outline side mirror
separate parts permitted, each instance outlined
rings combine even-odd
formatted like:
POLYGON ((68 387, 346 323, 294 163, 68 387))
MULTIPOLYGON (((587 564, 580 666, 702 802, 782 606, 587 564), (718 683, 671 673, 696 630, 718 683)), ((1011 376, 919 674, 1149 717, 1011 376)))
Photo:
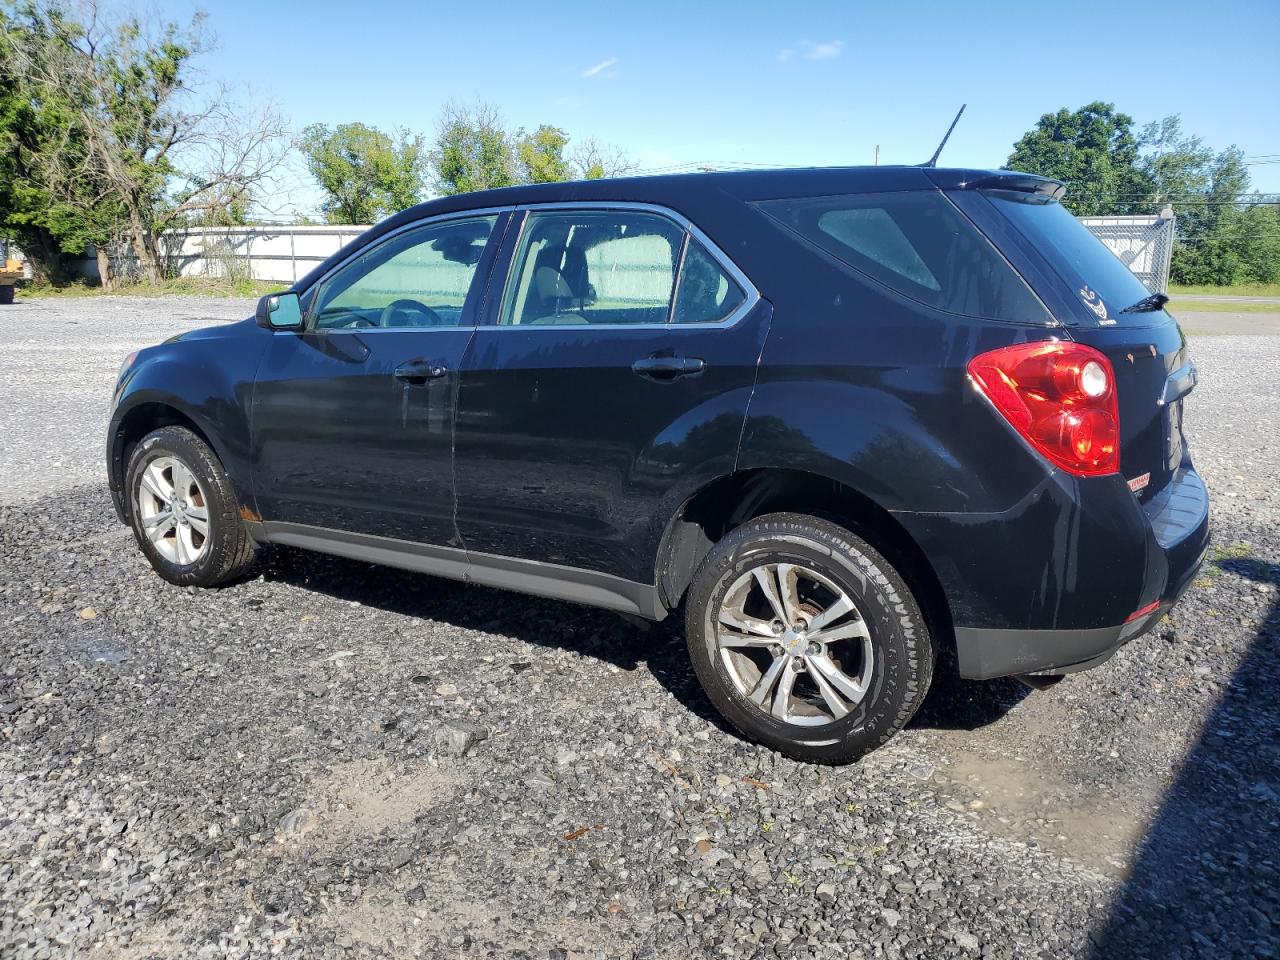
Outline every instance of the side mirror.
POLYGON ((255 313, 255 320, 259 326, 273 330, 297 330, 302 328, 302 316, 298 294, 286 292, 264 296, 258 301, 255 313))

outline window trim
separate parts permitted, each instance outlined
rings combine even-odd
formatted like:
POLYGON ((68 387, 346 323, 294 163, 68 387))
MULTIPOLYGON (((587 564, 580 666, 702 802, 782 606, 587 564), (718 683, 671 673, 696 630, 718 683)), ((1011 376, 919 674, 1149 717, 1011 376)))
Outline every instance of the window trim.
POLYGON ((597 201, 564 201, 519 204, 508 209, 523 215, 514 242, 511 255, 503 266, 506 272, 497 311, 492 318, 480 318, 477 326, 481 329, 542 331, 627 330, 715 329, 733 326, 754 309, 761 299, 761 295, 753 283, 721 249, 699 228, 686 217, 674 210, 657 204, 638 202, 601 200, 597 201), (501 322, 517 271, 517 259, 523 248, 524 235, 533 213, 565 211, 611 211, 650 213, 666 219, 684 231, 665 322, 660 323, 544 325, 514 325, 501 322), (735 281, 745 293, 742 303, 721 320, 678 324, 671 322, 690 237, 697 239, 719 267, 735 281))
POLYGON ((495 217, 494 227, 490 234, 482 259, 477 264, 477 273, 483 265, 487 272, 484 278, 477 277, 473 283, 481 283, 481 287, 468 292, 468 300, 476 291, 483 299, 483 288, 487 286, 495 264, 495 257, 505 232, 502 217, 515 211, 515 206, 499 206, 447 212, 403 224, 352 251, 318 278, 299 295, 303 298, 309 298, 300 332, 312 335, 414 333, 441 331, 474 330, 481 323, 475 309, 471 323, 433 327, 398 327, 318 328, 314 326, 314 304, 319 293, 333 277, 359 258, 408 232, 454 221, 495 217))

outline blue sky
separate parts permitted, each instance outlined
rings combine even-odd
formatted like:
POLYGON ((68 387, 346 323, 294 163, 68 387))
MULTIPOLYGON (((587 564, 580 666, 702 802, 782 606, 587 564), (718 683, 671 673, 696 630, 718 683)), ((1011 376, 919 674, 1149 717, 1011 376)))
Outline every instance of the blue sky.
MULTIPOLYGON (((417 3, 398 0, 293 3, 239 0, 198 3, 169 1, 164 13, 175 18, 203 6, 218 46, 202 66, 212 76, 247 85, 252 94, 272 96, 294 126, 355 121, 431 132, 442 103, 480 98, 497 105, 510 125, 532 127, 544 122, 621 147, 645 170, 686 163, 869 164, 879 143, 882 163, 917 163, 929 157, 961 101, 969 106, 943 157, 949 165, 998 166, 1040 114, 1097 100, 1112 101, 1141 124, 1174 113, 1216 149, 1235 143, 1250 157, 1280 156, 1280 4, 1276 1, 1037 4, 660 2, 635 3, 417 3)), ((1250 167, 1257 188, 1280 193, 1280 162, 1250 167)), ((310 191, 295 177, 296 202, 306 207, 310 191)))

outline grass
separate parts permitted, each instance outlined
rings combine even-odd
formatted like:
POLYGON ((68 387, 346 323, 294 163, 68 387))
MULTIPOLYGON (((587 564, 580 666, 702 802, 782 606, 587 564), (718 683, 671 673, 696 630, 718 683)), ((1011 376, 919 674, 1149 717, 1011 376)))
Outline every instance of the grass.
POLYGON ((1260 568, 1265 577, 1265 563, 1249 556, 1253 547, 1247 542, 1240 541, 1225 547, 1219 547, 1214 550, 1210 563, 1202 567, 1200 575, 1195 581, 1195 586, 1206 589, 1215 582, 1223 568, 1250 571, 1260 568))
POLYGON ((244 279, 193 277, 177 277, 154 284, 145 281, 131 282, 120 281, 112 292, 104 292, 95 281, 83 280, 54 283, 30 283, 19 287, 16 292, 18 300, 54 297, 134 296, 146 297, 191 296, 256 298, 268 293, 284 289, 284 285, 244 279))
POLYGON ((1174 314, 1203 312, 1212 313, 1280 313, 1280 305, 1273 303, 1257 303, 1234 301, 1223 299, 1189 300, 1179 298, 1191 295, 1213 297, 1280 297, 1280 284, 1247 283, 1223 286, 1193 285, 1170 285, 1168 292, 1171 298, 1170 308, 1174 314))
POLYGON ((1179 300, 1176 294, 1172 294, 1168 309, 1176 316, 1186 313, 1205 313, 1209 312, 1236 313, 1264 313, 1273 314, 1280 313, 1280 304, 1275 303, 1217 300, 1179 300))
POLYGON ((1180 295, 1231 296, 1265 296, 1280 297, 1280 284, 1274 283, 1247 283, 1223 286, 1197 285, 1185 285, 1171 284, 1168 291, 1171 297, 1175 299, 1180 295))

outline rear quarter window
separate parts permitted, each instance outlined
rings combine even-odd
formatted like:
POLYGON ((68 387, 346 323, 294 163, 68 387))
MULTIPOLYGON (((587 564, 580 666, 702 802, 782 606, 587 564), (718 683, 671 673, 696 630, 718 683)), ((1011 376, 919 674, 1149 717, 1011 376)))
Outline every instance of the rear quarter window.
POLYGON ((914 191, 762 201, 758 206, 769 215, 854 270, 905 297, 943 311, 973 317, 1038 324, 1053 322, 1046 309, 999 252, 939 191, 914 191))
POLYGON ((1016 191, 984 190, 995 207, 1048 261, 1086 307, 1104 323, 1124 325, 1146 325, 1164 316, 1160 312, 1124 314, 1123 309, 1149 296, 1150 292, 1126 264, 1113 253, 1055 199, 1016 191))

